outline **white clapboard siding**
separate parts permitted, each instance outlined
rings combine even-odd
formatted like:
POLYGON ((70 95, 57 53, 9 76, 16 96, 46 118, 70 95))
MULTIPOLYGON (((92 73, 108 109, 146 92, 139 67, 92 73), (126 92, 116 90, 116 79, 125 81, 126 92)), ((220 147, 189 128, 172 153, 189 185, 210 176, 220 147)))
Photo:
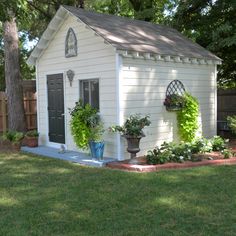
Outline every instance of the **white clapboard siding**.
MULTIPOLYGON (((47 48, 38 60, 37 65, 38 94, 39 104, 38 112, 39 118, 39 124, 40 140, 41 144, 50 145, 48 138, 48 124, 47 101, 47 93, 46 76, 51 74, 64 73, 64 79, 65 112, 66 132, 66 144, 68 149, 73 150, 77 150, 70 132, 70 128, 69 124, 70 120, 69 110, 68 109, 73 107, 79 98, 79 80, 99 78, 100 94, 100 112, 106 128, 112 125, 116 120, 116 82, 116 58, 114 49, 109 45, 105 44, 103 38, 95 36, 93 30, 87 29, 83 23, 79 23, 76 18, 69 16, 65 21, 47 48), (78 53, 78 57, 65 58, 65 40, 67 32, 70 27, 73 29, 77 37, 78 53), (71 87, 67 78, 66 77, 66 71, 73 70, 75 73, 74 79, 71 87)), ((106 133, 104 139, 106 143, 105 152, 105 156, 116 157, 117 151, 116 138, 114 134, 106 133)))
MULTIPOLYGON (((215 65, 199 65, 179 63, 145 60, 141 59, 123 58, 123 63, 121 87, 121 102, 120 100, 121 113, 124 121, 130 114, 139 113, 145 115, 149 115, 152 123, 150 127, 145 128, 146 137, 142 139, 140 144, 141 148, 139 155, 145 155, 147 151, 166 141, 179 140, 177 130, 176 114, 173 112, 167 112, 163 104, 165 97, 167 85, 173 80, 178 78, 184 85, 186 90, 198 99, 200 107, 199 124, 200 130, 198 131, 207 137, 215 135, 216 131, 216 90, 215 65)), ((124 157, 128 159, 129 155, 126 150, 126 143, 123 142, 124 157)))

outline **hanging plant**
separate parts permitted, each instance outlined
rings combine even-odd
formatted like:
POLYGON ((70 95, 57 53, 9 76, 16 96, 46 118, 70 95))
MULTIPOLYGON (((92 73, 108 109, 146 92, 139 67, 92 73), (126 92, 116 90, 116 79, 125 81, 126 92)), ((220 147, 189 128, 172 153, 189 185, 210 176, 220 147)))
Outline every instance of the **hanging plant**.
POLYGON ((181 140, 190 142, 194 140, 198 127, 199 105, 197 99, 188 93, 185 93, 183 96, 185 102, 184 103, 184 107, 183 105, 182 109, 177 112, 177 118, 178 130, 181 140))
POLYGON ((164 103, 165 107, 166 105, 166 110, 169 111, 175 111, 180 110, 184 107, 185 103, 185 100, 183 96, 176 94, 173 94, 166 96, 164 103))

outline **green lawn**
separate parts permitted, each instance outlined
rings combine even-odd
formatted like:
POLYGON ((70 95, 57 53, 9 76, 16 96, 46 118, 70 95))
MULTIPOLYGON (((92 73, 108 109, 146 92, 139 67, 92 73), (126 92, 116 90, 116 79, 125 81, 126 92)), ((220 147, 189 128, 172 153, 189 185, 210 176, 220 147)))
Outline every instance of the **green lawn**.
POLYGON ((122 235, 161 235, 199 235, 236 235, 236 166, 205 167, 183 170, 144 174, 123 172, 114 170, 84 167, 63 161, 21 154, 0 154, 0 235, 6 236, 11 235, 23 236, 34 235, 41 236, 58 235, 113 235, 117 236, 122 235))

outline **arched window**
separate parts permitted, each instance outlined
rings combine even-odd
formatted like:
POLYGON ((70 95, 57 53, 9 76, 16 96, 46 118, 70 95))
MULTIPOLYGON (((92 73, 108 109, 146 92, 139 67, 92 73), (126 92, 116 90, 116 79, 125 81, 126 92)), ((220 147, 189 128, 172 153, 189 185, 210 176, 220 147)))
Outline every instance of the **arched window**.
POLYGON ((75 34, 72 28, 69 28, 68 32, 67 33, 65 44, 65 57, 67 58, 77 56, 77 39, 75 34))

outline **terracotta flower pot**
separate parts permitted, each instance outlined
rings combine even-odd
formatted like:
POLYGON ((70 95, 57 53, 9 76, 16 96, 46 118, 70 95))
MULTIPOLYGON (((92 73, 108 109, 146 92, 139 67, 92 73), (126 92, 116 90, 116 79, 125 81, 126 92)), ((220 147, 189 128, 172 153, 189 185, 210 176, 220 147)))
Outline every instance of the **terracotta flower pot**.
POLYGON ((25 142, 28 147, 38 147, 38 137, 26 137, 25 142))
POLYGON ((12 151, 14 151, 19 152, 21 149, 21 143, 19 142, 15 143, 11 143, 11 147, 12 151))

